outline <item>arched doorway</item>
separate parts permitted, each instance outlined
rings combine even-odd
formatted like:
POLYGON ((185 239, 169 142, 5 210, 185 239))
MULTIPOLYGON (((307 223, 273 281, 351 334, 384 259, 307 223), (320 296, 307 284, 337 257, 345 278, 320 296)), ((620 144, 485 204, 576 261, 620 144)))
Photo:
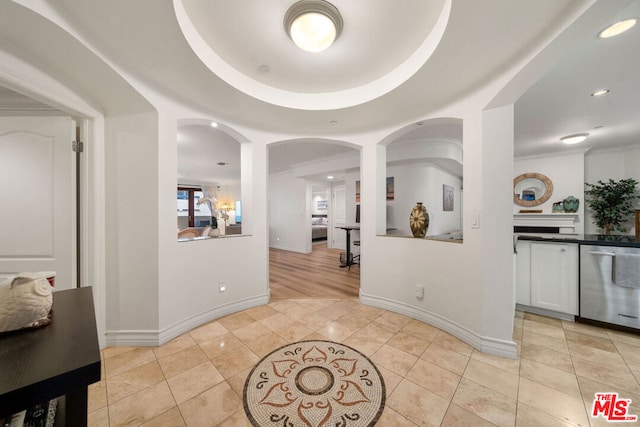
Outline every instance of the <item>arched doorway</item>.
MULTIPOLYGON (((360 153, 356 146, 342 142, 317 139, 281 141, 269 145, 269 235, 270 257, 270 288, 272 297, 357 297, 359 288, 359 265, 340 268, 341 255, 347 257, 345 231, 335 227, 342 223, 356 223, 356 209, 355 188, 360 179, 360 153)), ((356 252, 358 248, 350 244, 351 253, 356 252)))

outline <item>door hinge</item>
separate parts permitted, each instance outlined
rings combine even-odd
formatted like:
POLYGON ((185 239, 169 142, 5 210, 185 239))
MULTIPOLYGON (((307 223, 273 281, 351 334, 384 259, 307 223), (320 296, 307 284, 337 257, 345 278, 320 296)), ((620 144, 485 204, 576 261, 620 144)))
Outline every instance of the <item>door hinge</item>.
POLYGON ((83 151, 83 142, 77 141, 72 141, 72 150, 73 152, 82 153, 83 151))

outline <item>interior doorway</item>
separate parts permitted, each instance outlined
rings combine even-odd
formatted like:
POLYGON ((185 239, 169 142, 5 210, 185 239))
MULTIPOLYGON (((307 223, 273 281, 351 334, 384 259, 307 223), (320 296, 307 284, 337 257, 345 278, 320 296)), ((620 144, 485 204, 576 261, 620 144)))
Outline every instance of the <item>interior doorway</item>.
POLYGON ((7 208, 0 210, 0 225, 3 237, 0 241, 0 274, 5 276, 21 272, 52 271, 56 274, 56 289, 69 289, 77 286, 78 246, 78 223, 76 169, 77 159, 71 143, 76 139, 76 122, 70 117, 0 117, 0 191, 7 208))
POLYGON ((355 221, 355 198, 350 196, 355 190, 355 182, 360 178, 359 173, 361 157, 359 147, 341 141, 297 140, 276 142, 268 146, 269 253, 269 285, 272 298, 313 297, 358 297, 360 272, 359 265, 350 269, 340 268, 340 257, 346 246, 346 236, 343 230, 334 228, 337 224, 355 221), (322 223, 325 219, 327 223, 322 232, 326 233, 326 240, 318 237, 321 230, 315 230, 314 221, 322 223), (341 296, 336 294, 342 286, 344 292, 341 296))
POLYGON ((332 186, 331 190, 332 196, 331 223, 333 226, 331 235, 331 248, 338 249, 343 249, 346 245, 346 234, 335 228, 337 224, 347 224, 346 211, 346 192, 345 185, 338 185, 332 186))
POLYGON ((311 233, 312 251, 314 246, 319 245, 328 246, 329 242, 328 237, 330 226, 328 213, 330 212, 330 187, 326 185, 311 184, 311 203, 310 207, 311 215, 311 233))
MULTIPOLYGON (((105 242, 105 183, 104 156, 105 150, 104 129, 105 123, 103 114, 68 90, 49 81, 32 80, 34 74, 28 66, 21 66, 9 74, 15 77, 8 81, 2 78, 7 70, 0 66, 0 104, 3 108, 1 117, 27 116, 31 120, 38 117, 46 119, 67 118, 69 125, 64 125, 69 134, 60 139, 61 153, 70 157, 72 162, 76 155, 72 148, 72 142, 79 135, 84 144, 81 163, 71 164, 63 169, 71 174, 75 173, 82 186, 75 185, 76 202, 65 203, 63 207, 69 210, 70 225, 64 227, 73 231, 65 237, 75 248, 64 250, 70 260, 65 264, 73 273, 75 260, 75 275, 71 272, 68 281, 58 274, 55 283, 56 290, 70 289, 78 285, 93 287, 93 293, 99 344, 102 348, 105 344, 106 317, 105 242)), ((40 270, 51 271, 51 267, 46 265, 18 266, 0 268, 0 275, 5 271, 15 272, 19 270, 40 270)), ((35 212, 49 214, 36 196, 32 200, 36 205, 35 212)), ((44 225, 45 221, 41 215, 30 229, 44 225)), ((72 194, 74 178, 70 177, 65 183, 71 182, 72 194)), ((0 230, 4 231, 6 222, 0 222, 0 230)), ((30 261, 37 262, 43 257, 33 257, 30 261)), ((18 183, 13 175, 10 182, 18 183)), ((18 205, 18 209, 24 210, 24 206, 18 205)), ((6 136, 5 132, 0 132, 0 136, 6 136)))

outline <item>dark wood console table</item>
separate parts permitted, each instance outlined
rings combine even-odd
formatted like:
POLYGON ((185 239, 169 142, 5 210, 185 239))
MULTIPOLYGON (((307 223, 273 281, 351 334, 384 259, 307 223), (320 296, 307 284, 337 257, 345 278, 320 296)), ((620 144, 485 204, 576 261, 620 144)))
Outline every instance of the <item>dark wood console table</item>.
POLYGON ((92 292, 90 287, 79 288, 54 292, 51 324, 37 329, 6 334, 0 337, 0 419, 60 396, 55 425, 87 426, 87 395, 88 385, 99 381, 101 377, 101 365, 92 292))

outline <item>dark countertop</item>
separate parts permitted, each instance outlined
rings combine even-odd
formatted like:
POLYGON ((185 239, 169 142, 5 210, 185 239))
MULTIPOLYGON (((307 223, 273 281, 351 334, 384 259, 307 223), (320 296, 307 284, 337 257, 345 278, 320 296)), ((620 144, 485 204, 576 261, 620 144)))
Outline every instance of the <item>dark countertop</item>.
POLYGON ((565 235, 561 234, 527 234, 516 233, 518 240, 539 241, 551 242, 574 243, 585 245, 614 246, 623 247, 635 247, 640 248, 640 240, 633 235, 613 235, 589 234, 578 235, 574 234, 569 234, 565 235))

